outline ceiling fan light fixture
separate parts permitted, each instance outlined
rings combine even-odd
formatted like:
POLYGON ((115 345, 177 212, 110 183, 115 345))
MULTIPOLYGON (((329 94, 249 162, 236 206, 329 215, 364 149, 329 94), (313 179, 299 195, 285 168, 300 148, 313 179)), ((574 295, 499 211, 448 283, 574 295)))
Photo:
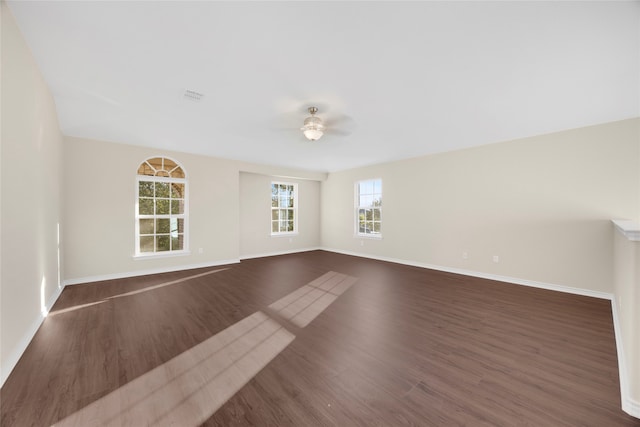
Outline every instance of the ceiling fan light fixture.
POLYGON ((311 115, 304 120, 304 125, 301 129, 306 138, 311 141, 315 141, 319 139, 323 136, 324 132, 324 126, 321 119, 315 116, 318 111, 316 107, 309 107, 308 111, 311 115))

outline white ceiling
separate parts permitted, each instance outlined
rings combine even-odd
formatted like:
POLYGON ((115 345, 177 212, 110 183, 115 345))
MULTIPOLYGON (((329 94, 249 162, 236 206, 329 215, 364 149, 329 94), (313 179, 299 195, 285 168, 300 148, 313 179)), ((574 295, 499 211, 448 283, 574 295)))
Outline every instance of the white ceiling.
POLYGON ((62 132, 68 135, 318 171, 332 171, 640 116, 640 2, 215 2, 156 1, 136 2, 104 2, 16 1, 8 3, 55 98, 62 132), (306 142, 299 129, 311 104, 320 107, 319 117, 339 119, 341 130, 350 129, 350 135, 328 134, 317 142, 306 142), (200 102, 188 101, 182 96, 186 88, 205 94, 200 102))

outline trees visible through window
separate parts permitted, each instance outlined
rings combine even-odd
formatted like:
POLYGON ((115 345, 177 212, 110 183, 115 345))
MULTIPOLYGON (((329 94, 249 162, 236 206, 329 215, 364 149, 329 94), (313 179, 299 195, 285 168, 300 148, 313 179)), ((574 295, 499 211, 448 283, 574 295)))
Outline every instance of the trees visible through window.
POLYGON ((381 237, 382 194, 382 183, 381 179, 374 179, 357 182, 356 186, 356 227, 358 235, 364 235, 374 237, 381 237))
POLYGON ((162 157, 148 159, 139 166, 137 178, 136 205, 136 255, 150 255, 162 253, 167 253, 186 250, 187 195, 186 197, 187 184, 185 172, 175 161, 162 157))
POLYGON ((271 235, 297 233, 297 184, 290 183, 272 182, 271 187, 271 235))

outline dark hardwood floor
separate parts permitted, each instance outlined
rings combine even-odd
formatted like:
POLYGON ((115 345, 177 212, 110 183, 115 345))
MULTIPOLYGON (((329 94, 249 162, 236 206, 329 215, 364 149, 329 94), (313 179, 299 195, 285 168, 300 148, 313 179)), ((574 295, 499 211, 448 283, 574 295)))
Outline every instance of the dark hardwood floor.
MULTIPOLYGON (((228 400, 213 414, 207 414, 203 425, 212 426, 392 426, 403 425, 428 426, 639 426, 640 422, 620 410, 620 390, 610 301, 532 288, 319 251, 305 253, 244 261, 240 264, 72 286, 66 288, 0 392, 1 426, 79 425, 69 421, 135 383, 152 383, 150 373, 177 369, 170 364, 192 358, 195 351, 234 329, 238 323, 260 311, 282 328, 287 338, 275 352, 282 350, 228 400), (330 297, 317 317, 296 323, 294 316, 283 316, 277 303, 309 283, 311 291, 330 297), (332 296, 311 282, 330 272, 357 279, 332 296)), ((188 415, 179 422, 107 421, 97 411, 91 425, 193 425, 188 415)), ((180 404, 189 404, 194 392, 185 393, 181 385, 169 381, 161 387, 183 393, 180 404)), ((203 388, 199 401, 208 399, 203 388)))

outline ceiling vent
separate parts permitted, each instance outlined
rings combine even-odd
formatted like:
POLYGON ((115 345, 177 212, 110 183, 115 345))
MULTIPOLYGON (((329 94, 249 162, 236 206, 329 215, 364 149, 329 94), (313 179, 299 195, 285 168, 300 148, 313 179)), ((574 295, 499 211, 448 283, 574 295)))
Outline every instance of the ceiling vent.
POLYGON ((200 93, 196 91, 188 90, 187 88, 184 93, 184 98, 191 101, 197 102, 201 101, 204 95, 205 94, 200 93))

